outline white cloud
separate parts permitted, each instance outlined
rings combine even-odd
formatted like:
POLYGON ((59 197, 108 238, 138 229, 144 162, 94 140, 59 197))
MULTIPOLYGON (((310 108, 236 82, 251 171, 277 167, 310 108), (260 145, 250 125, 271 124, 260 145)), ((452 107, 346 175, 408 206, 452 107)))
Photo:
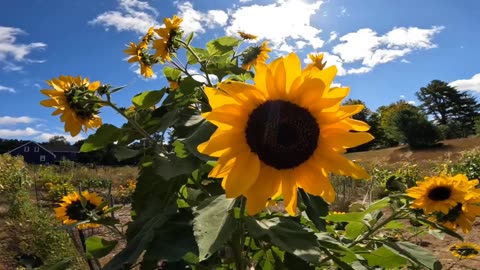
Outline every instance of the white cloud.
POLYGON ((245 3, 250 2, 253 0, 239 0, 240 3, 245 3))
POLYGON ((27 33, 18 28, 0 26, 0 65, 3 70, 8 71, 22 71, 22 66, 18 63, 40 63, 45 61, 28 59, 28 55, 32 53, 35 50, 39 50, 44 49, 47 45, 44 43, 39 42, 35 42, 27 44, 17 43, 17 36, 26 34, 27 33))
POLYGON ((454 87, 458 90, 466 90, 475 91, 480 93, 480 73, 478 73, 474 75, 469 79, 463 79, 454 81, 449 84, 450 86, 454 87))
MULTIPOLYGON (((204 73, 197 71, 199 70, 193 69, 187 69, 188 73, 191 74, 193 79, 199 82, 203 83, 207 83, 207 80, 204 73)), ((209 78, 212 83, 214 84, 219 81, 218 80, 217 76, 212 74, 209 74, 209 78)))
POLYGON ((9 125, 22 124, 26 124, 31 123, 37 120, 37 119, 26 116, 15 117, 7 116, 0 116, 0 125, 9 125))
POLYGON ((411 63, 409 60, 405 59, 401 59, 400 62, 404 63, 408 63, 406 64, 411 63))
MULTIPOLYGON (((433 37, 445 28, 441 26, 433 26, 432 28, 424 29, 413 27, 406 28, 402 27, 395 28, 383 35, 379 35, 374 30, 367 28, 360 29, 355 32, 349 33, 339 38, 341 43, 334 46, 333 53, 339 56, 343 63, 361 63, 363 67, 352 69, 348 69, 346 73, 361 73, 368 72, 377 65, 393 61, 402 57, 416 50, 425 49, 431 49, 438 46, 432 42, 433 37)), ((402 62, 409 61, 402 59, 402 62)))
POLYGON ((404 100, 405 98, 405 96, 404 95, 400 95, 400 99, 404 100))
POLYGON ((35 135, 41 133, 41 132, 32 128, 28 127, 24 129, 17 129, 13 130, 7 129, 0 129, 0 137, 6 138, 15 137, 23 137, 35 135))
MULTIPOLYGON (((226 28, 226 35, 234 35, 239 31, 244 31, 248 33, 256 35, 261 39, 266 39, 270 41, 273 49, 280 51, 291 51, 296 48, 295 41, 304 41, 314 49, 322 48, 324 42, 319 36, 321 30, 311 25, 311 17, 318 12, 323 1, 317 0, 312 3, 308 3, 302 0, 277 0, 277 3, 266 5, 258 5, 242 6, 235 10, 229 12, 231 20, 226 28)), ((300 42, 300 46, 305 45, 300 42)))
POLYGON ((150 6, 150 5, 147 1, 135 0, 119 0, 119 5, 118 10, 108 11, 101 14, 89 22, 91 24, 99 24, 104 26, 108 30, 112 27, 119 31, 133 31, 144 35, 150 27, 159 25, 155 18, 158 14, 156 9, 150 6))
POLYGON ((68 142, 72 144, 80 140, 82 140, 86 138, 81 135, 78 135, 74 137, 64 133, 41 133, 41 134, 33 138, 36 141, 40 142, 44 142, 49 141, 49 139, 55 136, 63 136, 68 142))
POLYGON ((16 93, 15 89, 13 89, 13 88, 0 85, 0 92, 5 91, 5 92, 16 93))
POLYGON ((407 101, 407 103, 415 106, 416 105, 416 101, 410 100, 411 101, 407 101))
POLYGON ((330 34, 330 36, 327 42, 329 43, 337 39, 338 35, 338 33, 334 31, 331 31, 330 34))
POLYGON ((179 10, 179 15, 183 20, 181 27, 187 33, 193 32, 198 33, 204 33, 205 31, 203 25, 205 23, 208 28, 213 28, 219 26, 224 26, 227 24, 228 16, 226 12, 222 10, 210 10, 206 13, 199 11, 194 9, 193 4, 189 2, 185 2, 181 3, 177 3, 177 7, 179 10))

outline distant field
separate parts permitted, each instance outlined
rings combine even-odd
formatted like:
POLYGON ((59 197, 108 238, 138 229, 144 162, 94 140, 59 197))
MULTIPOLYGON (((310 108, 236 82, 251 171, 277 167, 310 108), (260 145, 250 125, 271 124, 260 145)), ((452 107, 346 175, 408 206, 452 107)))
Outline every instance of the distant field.
POLYGON ((442 141, 443 145, 440 147, 429 149, 417 150, 413 151, 407 146, 400 146, 378 150, 374 150, 362 152, 348 153, 347 156, 348 158, 362 162, 367 162, 384 163, 389 164, 399 162, 410 162, 419 165, 426 162, 444 160, 450 160, 454 161, 459 158, 461 151, 471 150, 475 148, 480 148, 480 137, 456 139, 442 141))

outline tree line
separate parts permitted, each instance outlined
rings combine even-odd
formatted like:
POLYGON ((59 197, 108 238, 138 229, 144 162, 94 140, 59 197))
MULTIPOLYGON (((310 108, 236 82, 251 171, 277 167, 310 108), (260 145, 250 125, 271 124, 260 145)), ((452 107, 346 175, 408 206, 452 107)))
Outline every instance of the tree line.
MULTIPOLYGON (((353 151, 362 151, 396 146, 400 144, 407 144, 414 149, 434 147, 442 145, 438 142, 445 139, 462 138, 480 134, 480 105, 474 96, 467 92, 461 92, 443 81, 433 80, 426 86, 421 88, 415 93, 420 103, 418 107, 402 99, 385 106, 381 106, 374 112, 366 107, 361 113, 357 114, 353 118, 367 122, 371 126, 370 133, 376 138, 372 142, 350 150, 353 151)), ((363 101, 356 99, 349 99, 343 104, 361 104, 365 106, 363 101)))

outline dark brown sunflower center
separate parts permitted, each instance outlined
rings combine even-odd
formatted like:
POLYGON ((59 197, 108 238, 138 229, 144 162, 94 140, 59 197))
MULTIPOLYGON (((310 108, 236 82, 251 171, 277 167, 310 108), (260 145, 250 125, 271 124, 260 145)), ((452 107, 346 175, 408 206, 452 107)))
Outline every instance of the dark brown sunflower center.
POLYGON ((451 195, 451 190, 449 187, 445 187, 441 186, 440 187, 436 187, 431 190, 428 194, 429 199, 433 200, 434 201, 441 201, 449 199, 451 195))
POLYGON ((83 208, 80 201, 75 201, 66 207, 66 213, 69 218, 75 220, 81 221, 86 220, 89 218, 87 213, 95 209, 98 207, 90 202, 87 202, 86 206, 87 207, 83 208))
POLYGON ((312 155, 316 148, 320 130, 316 120, 308 110, 290 102, 279 100, 272 100, 264 103, 259 106, 250 114, 245 133, 248 144, 252 151, 257 154, 264 163, 277 169, 287 169, 296 167, 306 161, 312 155))

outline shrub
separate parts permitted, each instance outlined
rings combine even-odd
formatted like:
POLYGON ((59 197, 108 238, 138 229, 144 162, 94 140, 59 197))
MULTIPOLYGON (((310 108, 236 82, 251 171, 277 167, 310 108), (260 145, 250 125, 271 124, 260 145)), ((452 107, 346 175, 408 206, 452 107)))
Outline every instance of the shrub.
POLYGON ((415 149, 422 148, 426 148, 430 147, 437 146, 441 136, 440 131, 433 124, 429 122, 425 116, 416 110, 410 109, 407 108, 396 112, 392 115, 392 120, 398 130, 402 135, 410 147, 415 149))

